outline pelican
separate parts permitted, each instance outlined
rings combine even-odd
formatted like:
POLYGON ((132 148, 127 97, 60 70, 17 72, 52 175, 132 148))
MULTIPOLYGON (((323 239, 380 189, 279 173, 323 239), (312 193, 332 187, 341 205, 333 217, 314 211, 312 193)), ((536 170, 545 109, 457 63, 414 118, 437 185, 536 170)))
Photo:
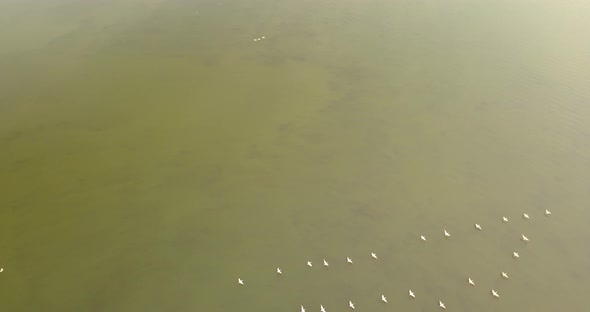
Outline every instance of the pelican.
POLYGON ((326 268, 327 267, 330 265, 328 263, 324 258, 323 263, 323 264, 326 268))
POLYGON ((371 253, 371 257, 375 259, 377 259, 377 257, 375 253, 371 253))
POLYGON ((242 279, 240 278, 238 278, 238 282, 240 285, 244 285, 244 283, 242 279))
POLYGON ((439 307, 445 310, 446 310, 445 304, 441 301, 439 299, 439 307))
POLYGON ((445 237, 450 237, 451 236, 446 230, 445 228, 444 233, 445 237))
POLYGON ((524 219, 529 219, 529 215, 526 213, 524 213, 523 216, 524 219))
POLYGON ((277 268, 276 270, 277 274, 282 275, 282 272, 280 268, 277 268))
POLYGON ((473 286, 475 286, 475 285, 472 279, 470 278, 468 278, 468 283, 473 286))
POLYGON ((420 238, 422 241, 426 241, 426 237, 423 235, 421 235, 420 238))
POLYGON ((320 305, 320 311, 322 312, 326 312, 325 307, 324 309, 323 305, 320 305))
POLYGON ((528 236, 527 238, 523 233, 521 236, 522 241, 527 242, 529 242, 528 236))
POLYGON ((476 229, 478 230, 482 230, 482 229, 480 225, 476 223, 475 226, 476 229))
POLYGON ((501 272, 501 276, 505 279, 509 279, 508 274, 504 272, 501 272))
POLYGON ((491 291, 493 297, 499 298, 499 294, 493 289, 491 291))
POLYGON ((304 309, 303 305, 301 305, 301 312, 305 312, 305 307, 304 309))
POLYGON ((515 258, 519 258, 519 256, 518 252, 513 252, 513 257, 515 258))
POLYGON ((265 39, 264 35, 263 37, 262 35, 262 39, 265 39))
POLYGON ((545 209, 545 215, 548 216, 552 214, 549 210, 545 209))
POLYGON ((354 310, 355 308, 355 307, 352 301, 349 301, 349 307, 354 310))
POLYGON ((0 273, 3 272, 3 268, 0 268, 0 273))
POLYGON ((413 298, 415 298, 415 295, 412 290, 409 290, 409 296, 413 298))
POLYGON ((312 262, 311 261, 307 261, 307 265, 310 267, 312 267, 312 262))
POLYGON ((255 37, 254 41, 258 41, 257 37, 256 39, 255 37))
POLYGON ((502 217, 503 222, 508 222, 508 218, 506 217, 502 217))
POLYGON ((347 262, 351 264, 354 262, 348 257, 347 258, 347 262))
POLYGON ((381 299, 384 303, 387 303, 387 301, 386 297, 382 294, 381 299))

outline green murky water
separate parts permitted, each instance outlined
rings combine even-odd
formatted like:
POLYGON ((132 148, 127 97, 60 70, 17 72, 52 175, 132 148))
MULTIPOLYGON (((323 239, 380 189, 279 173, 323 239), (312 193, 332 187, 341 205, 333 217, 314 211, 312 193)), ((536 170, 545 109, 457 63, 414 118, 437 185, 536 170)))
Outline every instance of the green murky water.
POLYGON ((298 311, 301 304, 315 312, 321 303, 329 311, 346 311, 348 299, 354 301, 358 311, 436 311, 441 299, 451 311, 583 311, 590 284, 588 237, 590 160, 590 4, 585 1, 359 1, 131 1, 26 1, 0 0, 0 268, 0 311, 298 311), (519 240, 521 233, 531 238, 527 245, 519 240), (325 257, 331 264, 327 271, 320 264, 325 257), (407 298, 408 288, 416 292, 416 299, 407 298), (510 280, 501 280, 500 271, 508 272, 510 280), (475 288, 466 284, 467 276, 476 282, 475 288), (381 293, 388 297, 388 305, 379 301, 381 293), (520 260, 511 258, 512 251, 520 252, 520 260), (380 259, 373 261, 368 253, 376 252, 380 259), (484 228, 480 233, 472 225, 477 222, 484 228), (501 297, 491 298, 492 287, 501 297), (284 276, 274 274, 279 265, 284 276), (356 263, 345 264, 347 255, 356 263), (443 228, 452 234, 445 240, 443 228), (247 284, 240 288, 238 276, 247 284))

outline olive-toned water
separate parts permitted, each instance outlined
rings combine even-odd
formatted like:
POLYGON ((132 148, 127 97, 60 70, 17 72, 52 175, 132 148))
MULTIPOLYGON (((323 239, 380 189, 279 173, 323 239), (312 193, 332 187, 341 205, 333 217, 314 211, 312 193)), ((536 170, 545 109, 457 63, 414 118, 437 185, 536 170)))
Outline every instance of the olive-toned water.
POLYGON ((350 299, 359 311, 437 311, 440 299, 450 311, 585 311, 590 284, 590 229, 590 39, 590 3, 586 1, 356 0, 284 1, 76 0, 33 1, 0 0, 0 268, 0 311, 299 311, 301 304, 309 311, 345 311, 350 299), (530 237, 528 245, 519 240, 521 233, 530 237), (410 288, 417 294, 414 300, 406 295, 410 288), (508 272, 510 280, 501 280, 501 271, 508 272), (497 290, 501 298, 492 298, 491 288, 497 290), (381 293, 388 297, 388 304, 380 302, 381 293), (329 270, 322 266, 323 258, 330 262, 329 270))

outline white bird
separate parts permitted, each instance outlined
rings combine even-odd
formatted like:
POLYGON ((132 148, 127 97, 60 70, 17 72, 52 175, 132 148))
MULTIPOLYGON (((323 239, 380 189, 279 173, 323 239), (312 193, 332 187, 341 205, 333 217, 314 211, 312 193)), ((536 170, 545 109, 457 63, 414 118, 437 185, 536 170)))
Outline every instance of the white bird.
POLYGON ((264 35, 262 38, 263 39, 265 39, 264 35))
POLYGON ((475 226, 476 229, 478 230, 482 230, 482 229, 480 225, 476 223, 475 226))
POLYGON ((445 228, 444 233, 445 237, 450 237, 451 236, 446 230, 445 228))
POLYGON ((256 39, 255 37, 254 41, 258 41, 257 37, 256 39))
POLYGON ((518 252, 513 252, 513 257, 515 258, 519 258, 519 256, 518 252))
POLYGON ((301 312, 305 312, 305 307, 304 309, 303 305, 301 305, 301 312))
POLYGON ((508 218, 506 217, 502 217, 503 222, 508 222, 508 218))
POLYGON ((524 219, 529 219, 529 215, 526 213, 524 213, 523 216, 524 219))
POLYGON ((501 276, 505 279, 508 279, 509 278, 507 273, 503 272, 501 272, 501 276))
POLYGON ((426 241, 426 237, 423 235, 421 235, 420 238, 422 241, 426 241))
POLYGON ((387 301, 386 297, 382 294, 381 299, 383 302, 387 303, 387 301))
POLYGON ((280 268, 277 268, 276 271, 279 275, 282 275, 282 272, 280 268))
POLYGON ((521 236, 521 239, 525 242, 529 242, 528 236, 527 238, 523 233, 521 236))
POLYGON ((491 292, 493 296, 494 297, 499 298, 499 294, 493 289, 492 288, 491 292))
POLYGON ((371 257, 375 259, 377 259, 377 257, 375 253, 371 253, 371 257))
POLYGON ((238 278, 238 282, 240 285, 244 285, 244 283, 242 279, 240 278, 238 278))
POLYGON ((446 310, 445 304, 441 301, 439 299, 439 307, 446 310))
POLYGON ((349 307, 354 310, 355 308, 355 307, 352 301, 349 301, 349 307))
POLYGON ((3 272, 3 268, 0 268, 0 273, 3 272))
POLYGON ((320 311, 322 312, 326 312, 325 307, 324 309, 323 305, 320 305, 320 311))
POLYGON ((323 261, 323 265, 327 267, 329 266, 328 262, 324 259, 323 261))
POLYGON ((409 296, 413 298, 415 298, 415 295, 412 290, 409 290, 409 296))
POLYGON ((470 278, 468 278, 468 283, 473 286, 475 286, 475 285, 472 279, 470 278))
POLYGON ((548 216, 552 214, 549 210, 546 209, 545 211, 545 215, 548 216))
POLYGON ((347 258, 347 262, 351 264, 354 262, 348 257, 347 258))
POLYGON ((311 261, 307 261, 307 266, 312 267, 312 262, 311 261))

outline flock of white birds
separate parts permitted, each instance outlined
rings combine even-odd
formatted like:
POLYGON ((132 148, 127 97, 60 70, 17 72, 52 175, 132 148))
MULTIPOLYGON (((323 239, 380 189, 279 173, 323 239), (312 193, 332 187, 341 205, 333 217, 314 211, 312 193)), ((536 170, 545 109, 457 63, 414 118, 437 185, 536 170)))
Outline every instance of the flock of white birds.
MULTIPOLYGON (((491 289, 491 295, 495 298, 499 298, 500 296, 496 290, 491 289)), ((521 234, 521 240, 526 243, 529 243, 529 238, 523 234, 521 234)), ((440 300, 438 302, 439 308, 446 310, 445 303, 440 300)), ((411 289, 407 291, 410 298, 416 298, 416 296, 411 289)), ((472 286, 475 286, 475 282, 469 277, 467 279, 467 283, 472 286)), ((348 305, 350 309, 355 310, 355 306, 353 302, 349 300, 348 305)), ((238 277, 238 284, 244 287, 245 283, 244 280, 238 277)), ((445 237, 449 238, 451 235, 445 228, 443 231, 445 237)), ((385 295, 381 294, 381 301, 387 304, 387 299, 385 295)), ((476 230, 482 231, 481 225, 476 223, 474 226, 476 230)), ((277 267, 275 272, 279 275, 283 275, 281 268, 277 267)), ((374 260, 378 260, 377 254, 372 252, 370 255, 374 260)), ((502 278, 507 279, 509 278, 508 274, 504 272, 501 272, 502 278)), ((515 258, 520 258, 519 253, 515 251, 512 255, 515 258)), ((323 259, 323 265, 326 267, 330 266, 327 260, 323 259)), ((552 214, 548 209, 544 211, 545 216, 549 216, 552 214)), ((346 257, 347 263, 352 264, 354 263, 350 257, 346 257)), ((527 220, 531 217, 525 212, 522 217, 527 220)), ((323 305, 320 305, 320 312, 327 312, 323 305)), ((427 241, 427 237, 421 234, 420 239, 423 241, 427 241)), ((312 268, 313 264, 312 261, 307 261, 307 266, 312 268)), ((300 306, 301 312, 305 312, 306 311, 305 307, 302 305, 300 306)), ((508 217, 502 217, 503 222, 508 222, 508 217)))

